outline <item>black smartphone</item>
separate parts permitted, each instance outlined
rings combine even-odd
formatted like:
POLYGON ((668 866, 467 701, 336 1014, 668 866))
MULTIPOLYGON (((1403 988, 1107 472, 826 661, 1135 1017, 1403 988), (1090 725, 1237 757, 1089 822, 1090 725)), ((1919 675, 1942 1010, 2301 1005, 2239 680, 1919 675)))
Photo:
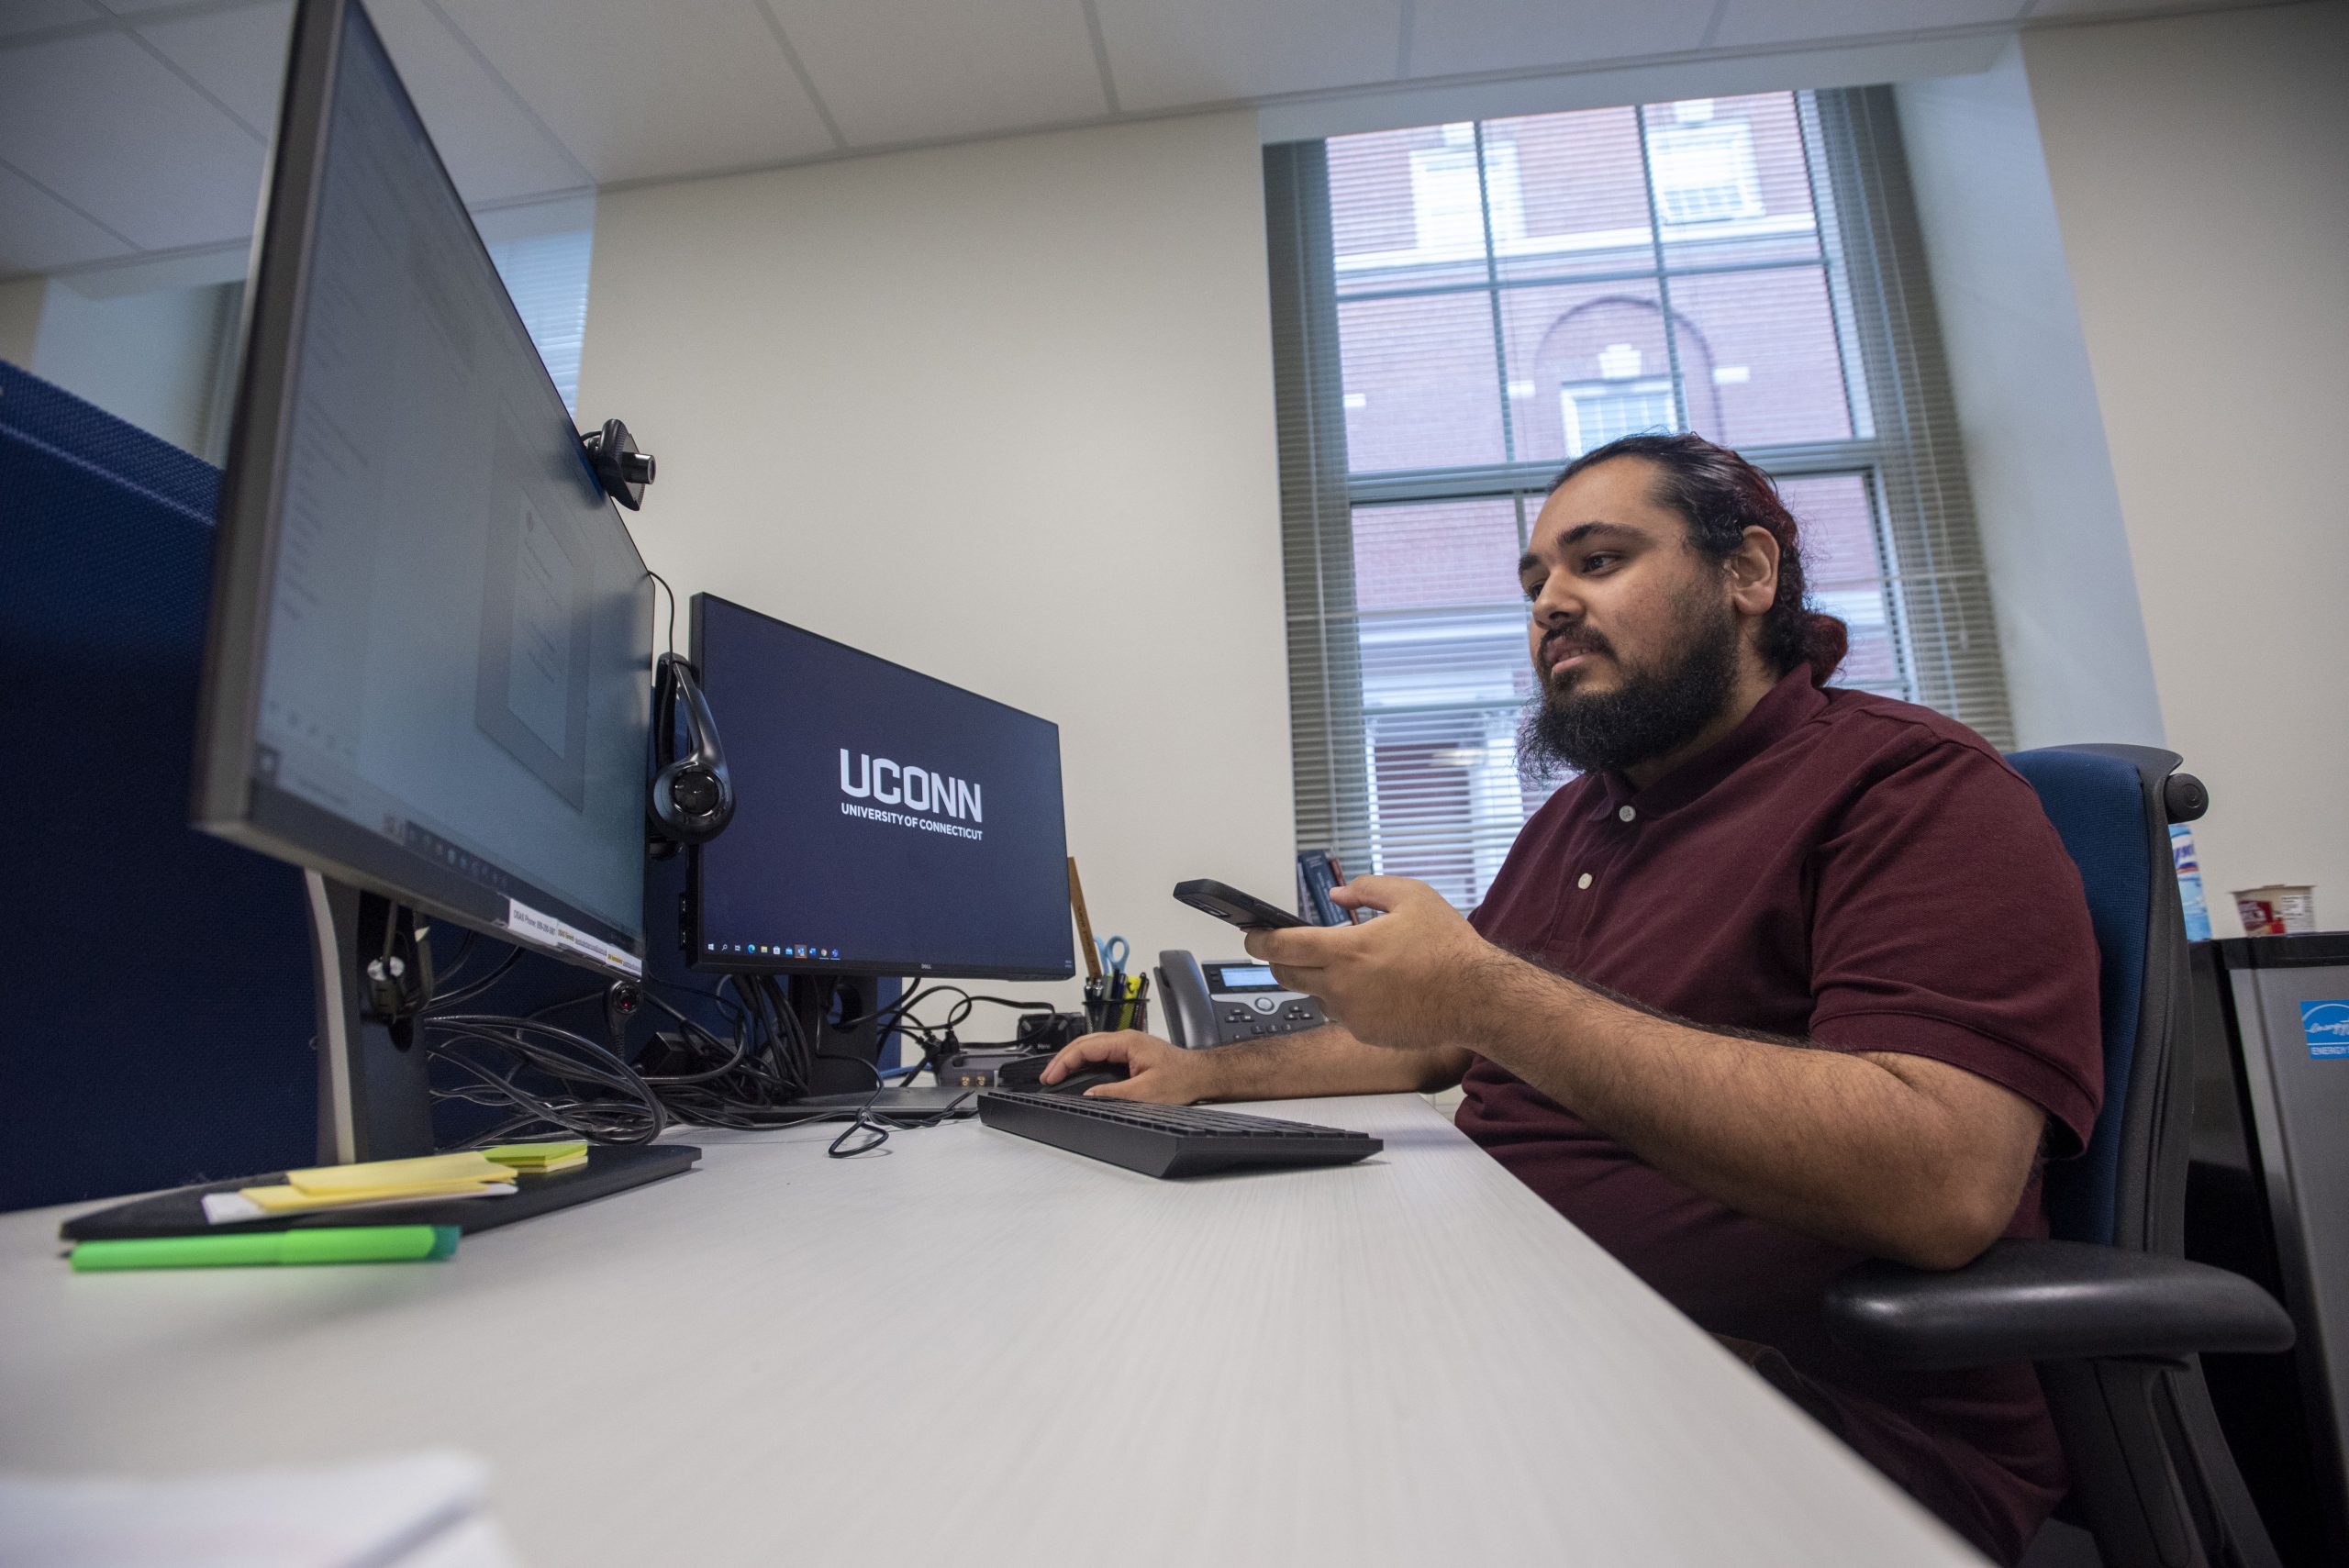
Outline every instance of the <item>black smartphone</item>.
POLYGON ((1213 879, 1196 879, 1177 884, 1173 895, 1179 901, 1247 931, 1307 926, 1310 923, 1275 906, 1213 879))

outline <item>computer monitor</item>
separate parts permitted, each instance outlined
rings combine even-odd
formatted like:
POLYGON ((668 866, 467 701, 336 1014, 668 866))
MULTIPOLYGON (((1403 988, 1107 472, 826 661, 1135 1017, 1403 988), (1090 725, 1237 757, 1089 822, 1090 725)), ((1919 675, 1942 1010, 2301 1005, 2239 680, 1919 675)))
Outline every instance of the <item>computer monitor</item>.
POLYGON ((431 1141, 421 1057, 369 1020, 367 960, 395 943, 395 909, 422 912, 617 976, 641 973, 648 705, 652 593, 646 567, 584 457, 575 428, 374 28, 357 0, 301 0, 258 248, 220 514, 193 808, 197 827, 308 869, 319 956, 323 1142, 344 1159, 419 1151, 431 1141))
POLYGON ((731 972, 1053 980, 1074 975, 1058 730, 1053 723, 705 593, 691 599, 693 659, 725 731, 737 805, 726 834, 695 851, 688 884, 685 944, 695 968, 731 972))

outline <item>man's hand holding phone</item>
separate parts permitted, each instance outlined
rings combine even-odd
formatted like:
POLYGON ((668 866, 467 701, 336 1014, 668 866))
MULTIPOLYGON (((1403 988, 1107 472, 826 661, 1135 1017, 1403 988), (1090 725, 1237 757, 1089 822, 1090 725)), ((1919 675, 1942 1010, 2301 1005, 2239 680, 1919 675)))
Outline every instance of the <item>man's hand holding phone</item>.
POLYGON ((1437 1051, 1461 1040, 1472 1000, 1482 995, 1483 973, 1490 964, 1508 965, 1508 957, 1485 941, 1441 894, 1425 883, 1405 878, 1369 875, 1335 889, 1332 897, 1344 910, 1374 909, 1384 917, 1357 926, 1250 930, 1245 943, 1248 953, 1269 963, 1279 984, 1316 997, 1326 1015, 1364 1043, 1397 1050, 1437 1051))

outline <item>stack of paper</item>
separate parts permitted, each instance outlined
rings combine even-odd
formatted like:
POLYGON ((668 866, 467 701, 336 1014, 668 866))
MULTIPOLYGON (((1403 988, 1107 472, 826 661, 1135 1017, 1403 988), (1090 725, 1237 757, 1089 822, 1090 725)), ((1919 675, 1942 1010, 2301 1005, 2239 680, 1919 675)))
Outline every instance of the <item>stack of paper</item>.
POLYGON ((484 1151, 489 1160, 518 1173, 547 1173, 585 1164, 588 1158, 586 1142, 583 1139, 504 1145, 494 1147, 484 1151))
POLYGON ((419 1202, 507 1195, 516 1192, 514 1170, 475 1151, 411 1159, 366 1162, 289 1172, 284 1184, 206 1195, 203 1203, 209 1223, 217 1224, 321 1210, 389 1207, 419 1202))
POLYGON ((59 1568, 514 1568, 512 1547, 485 1509, 486 1468, 470 1455, 442 1451, 331 1467, 154 1481, 115 1478, 0 1475, 0 1562, 59 1568))

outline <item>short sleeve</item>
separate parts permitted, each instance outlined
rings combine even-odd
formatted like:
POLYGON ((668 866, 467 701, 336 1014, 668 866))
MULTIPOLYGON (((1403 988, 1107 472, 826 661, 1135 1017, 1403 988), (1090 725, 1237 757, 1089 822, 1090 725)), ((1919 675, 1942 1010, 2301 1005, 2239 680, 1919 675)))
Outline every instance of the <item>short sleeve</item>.
POLYGON ((1812 1039, 1841 1049, 1909 1053, 1950 1063, 2001 1084, 2038 1104, 2069 1136, 2070 1152, 2086 1146, 2102 1092, 2097 950, 2079 874, 2029 784, 1992 754, 1941 737, 1921 737, 1912 754, 1887 764, 1816 846, 1812 931, 1812 1039))

